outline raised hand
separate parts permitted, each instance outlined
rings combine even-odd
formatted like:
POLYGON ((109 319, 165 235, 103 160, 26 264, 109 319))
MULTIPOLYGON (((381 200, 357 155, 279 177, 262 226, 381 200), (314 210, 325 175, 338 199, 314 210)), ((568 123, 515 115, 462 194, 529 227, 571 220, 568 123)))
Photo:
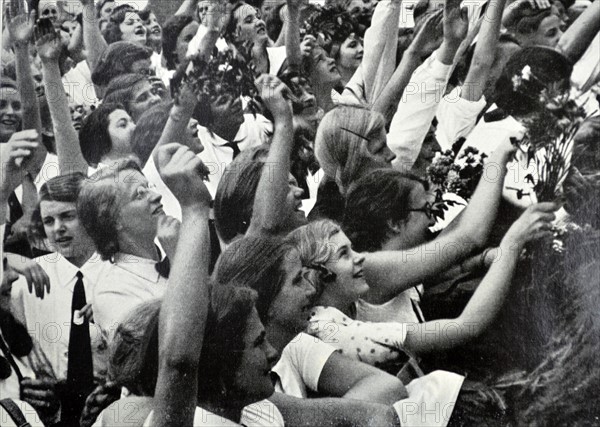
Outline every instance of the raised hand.
POLYGON ((447 0, 444 7, 443 25, 444 39, 448 42, 454 44, 460 44, 467 34, 468 30, 468 18, 466 9, 462 11, 460 5, 462 0, 447 0))
POLYGON ((0 144, 0 157, 1 161, 0 168, 2 172, 2 180, 0 184, 0 189, 3 201, 17 187, 21 184, 27 167, 27 162, 31 159, 34 152, 39 147, 38 138, 38 132, 35 130, 25 130, 13 134, 8 142, 4 144, 0 144))
POLYGON ((443 29, 442 25, 443 11, 441 8, 428 16, 422 23, 414 36, 409 48, 418 53, 420 57, 426 57, 439 47, 443 39, 443 29))
POLYGON ((209 171, 199 158, 195 155, 191 149, 179 143, 170 143, 159 147, 157 155, 158 162, 157 166, 162 179, 178 200, 182 208, 195 206, 208 210, 210 207, 211 197, 203 181, 207 178, 209 171))
POLYGON ((63 48, 63 44, 51 21, 48 19, 40 19, 34 30, 34 34, 36 41, 36 46, 38 54, 43 62, 57 61, 63 48))
POLYGON ((31 379, 27 378, 20 382, 22 399, 31 405, 38 413, 44 422, 47 423, 56 414, 60 407, 60 405, 56 390, 57 382, 55 379, 31 379))
POLYGON ((308 57, 311 55, 314 48, 316 44, 316 39, 314 36, 310 35, 306 35, 302 41, 300 45, 300 49, 303 56, 308 57))
POLYGON ((7 25, 11 41, 16 46, 28 46, 32 36, 35 23, 35 11, 27 12, 27 3, 13 0, 7 10, 7 25))
POLYGON ((210 30, 216 31, 220 33, 227 27, 231 14, 232 4, 228 2, 211 0, 207 6, 206 14, 202 22, 202 24, 210 30))
POLYGON ((43 299, 45 294, 50 292, 50 280, 43 268, 35 261, 16 254, 7 254, 8 265, 19 274, 24 276, 27 282, 29 293, 35 293, 36 297, 43 299))
POLYGON ((292 118, 292 108, 291 103, 289 100, 289 89, 280 79, 275 76, 264 74, 254 81, 260 96, 265 105, 273 115, 275 119, 280 118, 292 118))

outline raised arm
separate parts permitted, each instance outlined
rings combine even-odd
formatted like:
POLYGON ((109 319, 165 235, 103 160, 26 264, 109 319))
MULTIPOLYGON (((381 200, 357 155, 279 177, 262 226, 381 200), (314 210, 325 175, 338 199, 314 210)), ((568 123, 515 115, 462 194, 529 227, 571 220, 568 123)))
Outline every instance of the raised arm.
POLYGON ((502 14, 507 0, 490 0, 487 7, 471 64, 461 92, 461 97, 469 101, 478 101, 483 94, 488 77, 496 55, 501 26, 502 14))
POLYGON ((392 120, 388 136, 388 146, 397 156, 393 163, 394 168, 404 171, 410 171, 420 151, 424 139, 428 132, 440 101, 444 94, 453 65, 456 53, 467 34, 468 24, 466 17, 461 13, 460 0, 449 0, 445 3, 443 15, 443 40, 440 48, 415 71, 408 86, 411 90, 406 90, 397 111, 392 120))
POLYGON ((103 53, 107 49, 108 45, 100 31, 94 0, 80 0, 83 6, 83 38, 86 51, 86 59, 91 72, 93 73, 98 64, 103 53))
POLYGON ((196 12, 197 8, 197 3, 199 3, 199 1, 195 0, 184 0, 177 11, 175 12, 174 16, 183 15, 194 16, 196 12))
MULTIPOLYGON (((23 109, 22 130, 31 129, 35 129, 40 137, 39 143, 41 141, 41 120, 39 104, 31 71, 29 49, 30 42, 32 38, 35 19, 35 12, 27 13, 22 8, 22 2, 13 2, 8 10, 7 19, 8 21, 7 26, 15 53, 17 81, 18 87, 23 109)), ((35 179, 40 171, 47 153, 41 145, 40 149, 36 150, 34 157, 27 162, 29 174, 35 179)))
POLYGON ((541 203, 529 207, 511 227, 500 244, 497 258, 471 298, 461 315, 456 319, 443 319, 409 326, 404 346, 409 350, 419 353, 444 350, 461 344, 480 335, 490 325, 502 306, 510 288, 512 277, 525 244, 531 240, 552 236, 551 223, 555 218, 554 212, 559 207, 553 203, 541 203), (426 331, 445 331, 440 334, 431 334, 426 331))
POLYGON ((431 39, 436 37, 436 28, 440 25, 443 16, 441 10, 436 13, 429 16, 413 40, 409 47, 404 53, 401 61, 393 75, 379 97, 376 99, 372 109, 383 114, 386 120, 386 124, 390 123, 398 107, 398 103, 416 68, 421 64, 423 55, 423 49, 430 43, 431 39))
POLYGON ((206 172, 204 165, 192 151, 180 144, 172 143, 161 147, 158 154, 158 167, 161 177, 179 201, 182 209, 182 221, 179 239, 169 278, 169 286, 162 303, 159 324, 159 369, 155 397, 155 410, 152 426, 192 425, 197 402, 199 356, 202 349, 206 318, 208 313, 209 287, 210 237, 208 226, 211 197, 201 178, 206 172))
POLYGON ((406 289, 440 273, 472 254, 475 250, 483 248, 495 221, 501 198, 502 190, 507 170, 506 166, 515 148, 507 141, 496 149, 484 167, 483 175, 469 204, 452 226, 434 240, 418 247, 401 251, 382 251, 366 255, 364 270, 370 289, 367 300, 377 303, 384 303, 406 289))
POLYGON ((257 188, 251 221, 247 234, 255 234, 264 232, 271 233, 277 233, 286 225, 281 222, 287 218, 285 201, 289 190, 290 158, 293 142, 293 119, 291 106, 284 96, 289 88, 276 77, 264 74, 256 80, 256 85, 265 104, 274 117, 274 131, 268 156, 257 188))
POLYGON ((295 66, 299 67, 302 61, 302 57, 300 33, 300 9, 302 4, 302 0, 287 0, 287 18, 284 22, 284 27, 281 31, 285 31, 285 42, 287 59, 289 64, 295 66))
POLYGON ((47 98, 54 130, 60 173, 80 172, 87 175, 88 171, 88 166, 81 152, 78 134, 73 125, 67 97, 61 78, 59 63, 59 58, 62 47, 58 35, 49 20, 41 20, 36 29, 36 46, 42 62, 43 79, 46 90, 47 98))
POLYGON ((558 42, 557 49, 570 59, 574 65, 581 58, 600 29, 600 3, 596 2, 592 2, 588 7, 581 15, 569 28, 562 36, 558 42))

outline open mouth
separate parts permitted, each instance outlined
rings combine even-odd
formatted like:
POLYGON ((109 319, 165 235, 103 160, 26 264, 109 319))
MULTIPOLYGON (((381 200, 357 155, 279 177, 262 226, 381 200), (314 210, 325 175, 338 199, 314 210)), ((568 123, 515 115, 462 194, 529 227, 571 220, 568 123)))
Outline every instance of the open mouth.
POLYGON ((330 71, 332 73, 337 73, 338 71, 337 67, 334 63, 330 68, 329 72, 330 71))
POLYGON ((363 53, 359 53, 361 54, 358 54, 354 57, 358 60, 362 60, 363 58, 363 53))
POLYGON ((150 32, 151 34, 156 35, 161 35, 161 28, 159 27, 154 27, 150 32))
POLYGON ((73 239, 72 237, 61 237, 56 239, 56 243, 61 246, 69 246, 73 239))
POLYGON ((362 269, 360 270, 353 275, 354 278, 364 278, 364 274, 362 269))
POLYGON ((266 27, 264 25, 260 25, 257 29, 257 34, 261 35, 265 35, 266 33, 266 27))
POLYGON ((137 27, 135 31, 134 30, 134 34, 140 36, 144 36, 146 35, 146 31, 144 27, 137 27))
POLYGON ((78 131, 81 129, 82 125, 80 121, 78 121, 73 123, 73 126, 77 132, 78 131))
POLYGON ((163 206, 161 203, 152 213, 152 215, 160 215, 164 214, 163 206))
POLYGON ((1 123, 5 126, 9 126, 12 127, 17 126, 17 121, 15 120, 9 119, 5 119, 0 122, 1 123))

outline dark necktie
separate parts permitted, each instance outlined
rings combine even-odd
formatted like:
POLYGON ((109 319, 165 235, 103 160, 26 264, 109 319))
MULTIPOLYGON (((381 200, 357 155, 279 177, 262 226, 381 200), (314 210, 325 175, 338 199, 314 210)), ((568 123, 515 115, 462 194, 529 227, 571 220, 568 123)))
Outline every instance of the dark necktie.
POLYGON ((233 159, 234 159, 239 155, 241 151, 240 150, 237 142, 233 141, 232 141, 225 144, 223 145, 230 148, 233 150, 233 159))
POLYGON ((73 294, 71 312, 71 325, 68 350, 68 366, 65 398, 62 404, 62 420, 69 425, 77 425, 87 397, 93 388, 93 368, 92 353, 88 320, 83 318, 79 313, 86 304, 86 297, 83 282, 83 276, 82 272, 77 272, 77 280, 73 294))

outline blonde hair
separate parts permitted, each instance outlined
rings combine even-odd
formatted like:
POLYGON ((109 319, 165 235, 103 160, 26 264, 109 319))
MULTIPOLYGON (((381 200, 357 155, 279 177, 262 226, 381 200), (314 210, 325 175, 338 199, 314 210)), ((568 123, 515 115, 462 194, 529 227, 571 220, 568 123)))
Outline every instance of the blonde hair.
POLYGON ((370 110, 362 106, 340 105, 329 112, 324 116, 317 131, 315 146, 315 154, 325 174, 335 179, 342 192, 346 191, 351 183, 360 177, 366 169, 370 170, 374 166, 380 166, 368 151, 368 142, 373 138, 377 138, 385 127, 385 120, 381 114, 370 110))

